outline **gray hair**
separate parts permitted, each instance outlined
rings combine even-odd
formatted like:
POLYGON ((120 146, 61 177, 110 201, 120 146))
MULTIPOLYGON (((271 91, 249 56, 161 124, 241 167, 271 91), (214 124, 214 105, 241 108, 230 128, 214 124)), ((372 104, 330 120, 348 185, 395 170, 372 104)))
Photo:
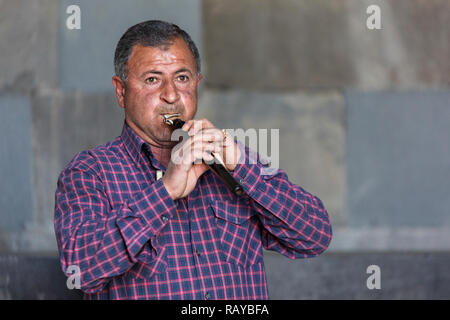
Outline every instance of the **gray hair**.
POLYGON ((126 82, 128 78, 128 61, 134 46, 138 44, 145 46, 156 47, 170 45, 172 40, 177 37, 181 37, 187 44, 195 60, 197 76, 200 72, 200 57, 199 52, 195 44, 187 32, 174 24, 158 20, 151 20, 142 22, 131 27, 122 35, 116 47, 114 61, 115 74, 126 82))

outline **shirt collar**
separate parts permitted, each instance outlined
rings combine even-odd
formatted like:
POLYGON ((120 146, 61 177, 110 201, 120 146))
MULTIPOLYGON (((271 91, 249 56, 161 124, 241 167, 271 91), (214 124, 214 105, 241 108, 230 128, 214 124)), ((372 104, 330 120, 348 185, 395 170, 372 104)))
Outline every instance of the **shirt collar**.
POLYGON ((160 167, 159 160, 155 159, 152 153, 149 145, 124 121, 124 123, 121 135, 122 140, 126 150, 134 162, 138 164, 143 160, 143 156, 147 155, 152 165, 157 168, 160 167))

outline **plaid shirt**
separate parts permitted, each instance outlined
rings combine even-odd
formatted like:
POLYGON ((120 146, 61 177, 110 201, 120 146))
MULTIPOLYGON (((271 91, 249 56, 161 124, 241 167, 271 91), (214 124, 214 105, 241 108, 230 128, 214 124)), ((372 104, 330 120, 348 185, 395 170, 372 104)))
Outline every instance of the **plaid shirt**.
POLYGON ((148 145, 125 123, 121 136, 92 150, 79 152, 61 173, 57 184, 54 223, 62 267, 67 276, 73 275, 70 266, 77 266, 80 271, 80 281, 85 299, 268 299, 268 294, 262 249, 274 250, 292 259, 316 256, 326 249, 331 239, 331 227, 327 213, 319 199, 288 181, 287 175, 280 169, 276 175, 261 175, 263 164, 249 161, 253 151, 240 144, 246 161, 237 165, 232 175, 244 186, 244 196, 237 197, 209 170, 200 177, 194 190, 185 198, 172 200, 160 179, 156 179, 156 170, 166 170, 153 156, 148 145))

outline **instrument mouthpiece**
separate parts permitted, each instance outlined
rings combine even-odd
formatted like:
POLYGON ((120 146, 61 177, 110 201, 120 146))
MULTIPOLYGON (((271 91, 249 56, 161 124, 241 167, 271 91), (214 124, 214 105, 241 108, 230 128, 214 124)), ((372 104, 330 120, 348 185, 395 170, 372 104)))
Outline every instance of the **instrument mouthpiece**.
POLYGON ((169 125, 174 125, 174 121, 181 118, 179 113, 175 113, 173 114, 165 114, 163 115, 164 119, 164 123, 165 123, 169 125))

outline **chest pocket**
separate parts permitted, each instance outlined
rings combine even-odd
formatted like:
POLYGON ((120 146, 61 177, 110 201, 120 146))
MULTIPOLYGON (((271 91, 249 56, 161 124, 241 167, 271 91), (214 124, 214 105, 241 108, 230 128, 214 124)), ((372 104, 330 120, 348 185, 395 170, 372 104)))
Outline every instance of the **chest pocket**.
POLYGON ((216 223, 215 227, 216 237, 219 241, 222 260, 229 263, 245 268, 262 261, 263 257, 262 253, 261 232, 257 217, 248 205, 240 204, 236 204, 223 201, 211 201, 211 208, 214 214, 216 223))

